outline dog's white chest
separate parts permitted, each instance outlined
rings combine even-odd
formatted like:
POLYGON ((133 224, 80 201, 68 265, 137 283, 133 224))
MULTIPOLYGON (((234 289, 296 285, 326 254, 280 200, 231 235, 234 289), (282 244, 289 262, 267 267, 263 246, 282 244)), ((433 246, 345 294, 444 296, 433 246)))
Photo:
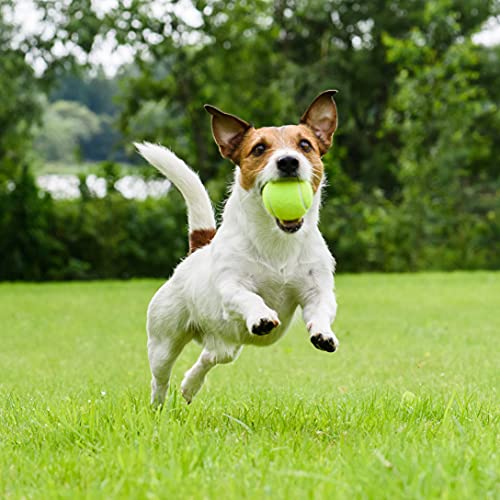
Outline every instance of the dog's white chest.
POLYGON ((297 306, 297 292, 294 279, 290 276, 290 272, 285 267, 275 270, 263 270, 255 277, 256 289, 257 294, 261 296, 268 305, 278 312, 280 316, 288 314, 293 314, 297 306))

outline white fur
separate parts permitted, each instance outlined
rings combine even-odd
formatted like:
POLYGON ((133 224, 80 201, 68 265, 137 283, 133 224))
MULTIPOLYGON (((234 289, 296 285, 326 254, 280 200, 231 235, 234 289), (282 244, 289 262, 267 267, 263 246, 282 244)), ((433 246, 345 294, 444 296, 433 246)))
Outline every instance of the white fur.
MULTIPOLYGON (((288 329, 297 306, 302 306, 304 320, 312 338, 326 340, 336 347, 339 343, 331 329, 337 309, 333 288, 334 261, 317 227, 320 202, 320 190, 315 194, 312 207, 305 216, 302 228, 294 234, 288 234, 279 229, 274 219, 265 211, 260 195, 259 180, 251 190, 246 191, 241 187, 237 168, 234 186, 225 207, 221 226, 210 244, 197 250, 180 263, 171 277, 157 292, 149 305, 147 319, 148 351, 152 375, 152 404, 163 404, 173 364, 185 345, 193 339, 203 345, 203 350, 197 362, 185 375, 181 387, 184 398, 189 402, 201 387, 208 371, 217 364, 230 362, 237 358, 244 344, 263 346, 272 344, 282 337, 288 329), (280 324, 269 333, 261 336, 252 333, 252 327, 264 319, 280 324)), ((165 171, 174 184, 187 178, 186 165, 171 152, 157 146, 145 144, 137 146, 143 156, 165 171), (173 171, 178 166, 182 172, 173 171)), ((191 212, 196 204, 193 193, 201 200, 200 205, 207 205, 208 194, 199 192, 198 180, 189 184, 192 178, 181 187, 191 212), (184 192, 192 188, 194 192, 184 192)), ((310 165, 301 154, 299 176, 307 176, 310 165)), ((213 212, 204 214, 206 223, 213 221, 213 212)), ((272 162, 264 175, 269 179, 272 162)), ((275 165, 274 179, 278 175, 275 165)))
POLYGON ((190 232, 197 229, 206 229, 215 228, 215 220, 209 196, 197 174, 193 171, 180 159, 172 152, 165 147, 146 142, 141 144, 134 143, 139 153, 169 179, 177 188, 181 193, 186 201, 188 209, 188 223, 190 232))

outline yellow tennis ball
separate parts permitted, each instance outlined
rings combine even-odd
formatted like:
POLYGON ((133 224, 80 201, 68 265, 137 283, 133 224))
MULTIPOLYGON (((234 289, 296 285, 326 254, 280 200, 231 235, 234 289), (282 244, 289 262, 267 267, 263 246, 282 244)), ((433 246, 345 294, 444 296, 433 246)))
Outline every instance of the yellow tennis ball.
POLYGON ((312 205, 313 197, 313 190, 310 182, 305 181, 294 178, 290 179, 269 182, 265 185, 262 191, 263 202, 266 209, 271 215, 282 221, 291 221, 301 219, 312 205))

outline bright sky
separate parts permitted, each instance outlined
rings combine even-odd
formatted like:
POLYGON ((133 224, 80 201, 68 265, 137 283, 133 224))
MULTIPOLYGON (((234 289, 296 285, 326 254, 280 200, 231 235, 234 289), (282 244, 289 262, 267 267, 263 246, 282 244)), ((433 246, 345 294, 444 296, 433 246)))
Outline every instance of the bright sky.
MULTIPOLYGON (((114 75, 120 66, 133 60, 133 52, 131 48, 126 46, 117 47, 113 37, 109 36, 96 42, 95 48, 90 56, 90 62, 95 65, 102 65, 106 73, 110 76, 114 75)), ((32 0, 17 0, 15 17, 25 33, 33 33, 38 31, 40 26, 40 17, 35 8, 32 0)), ((200 23, 200 16, 198 12, 193 6, 190 0, 181 0, 174 7, 170 2, 163 0, 153 0, 152 5, 158 9, 158 14, 167 9, 172 8, 181 15, 187 23, 196 26, 200 23)), ((490 46, 500 44, 500 22, 492 18, 484 27, 482 31, 473 37, 475 43, 490 46)), ((104 12, 117 4, 117 0, 92 0, 93 7, 99 12, 104 12)), ((36 70, 42 72, 44 68, 40 61, 32 61, 36 70)), ((62 55, 68 51, 68 47, 56 46, 55 50, 62 55)), ((84 55, 75 48, 74 53, 83 60, 84 55)))

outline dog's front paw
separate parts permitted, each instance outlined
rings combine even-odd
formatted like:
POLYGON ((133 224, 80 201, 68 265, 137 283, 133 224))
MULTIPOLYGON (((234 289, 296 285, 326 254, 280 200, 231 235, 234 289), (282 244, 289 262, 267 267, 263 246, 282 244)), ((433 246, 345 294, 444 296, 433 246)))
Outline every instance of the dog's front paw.
POLYGON ((280 325, 280 322, 277 315, 274 311, 270 310, 268 314, 261 317, 250 319, 247 322, 247 326, 249 331, 253 334, 261 336, 268 334, 273 330, 280 325))
POLYGON ((338 347, 339 343, 336 337, 332 334, 317 333, 311 335, 310 339, 312 343, 317 349, 329 352, 335 352, 338 347))
POLYGON ((265 335, 271 332, 275 328, 279 325, 279 321, 273 320, 266 318, 261 318, 258 323, 252 325, 251 332, 256 335, 265 335))
POLYGON ((318 324, 316 324, 312 321, 307 324, 307 329, 310 333, 310 341, 317 349, 322 350, 328 352, 335 352, 339 346, 339 342, 337 338, 330 328, 324 326, 322 327, 318 324))
MULTIPOLYGON (((339 345, 339 342, 334 333, 330 331, 325 333, 317 332, 312 331, 310 338, 311 343, 318 349, 329 352, 335 352, 339 345)), ((311 322, 308 326, 309 331, 313 330, 313 326, 311 322)))

